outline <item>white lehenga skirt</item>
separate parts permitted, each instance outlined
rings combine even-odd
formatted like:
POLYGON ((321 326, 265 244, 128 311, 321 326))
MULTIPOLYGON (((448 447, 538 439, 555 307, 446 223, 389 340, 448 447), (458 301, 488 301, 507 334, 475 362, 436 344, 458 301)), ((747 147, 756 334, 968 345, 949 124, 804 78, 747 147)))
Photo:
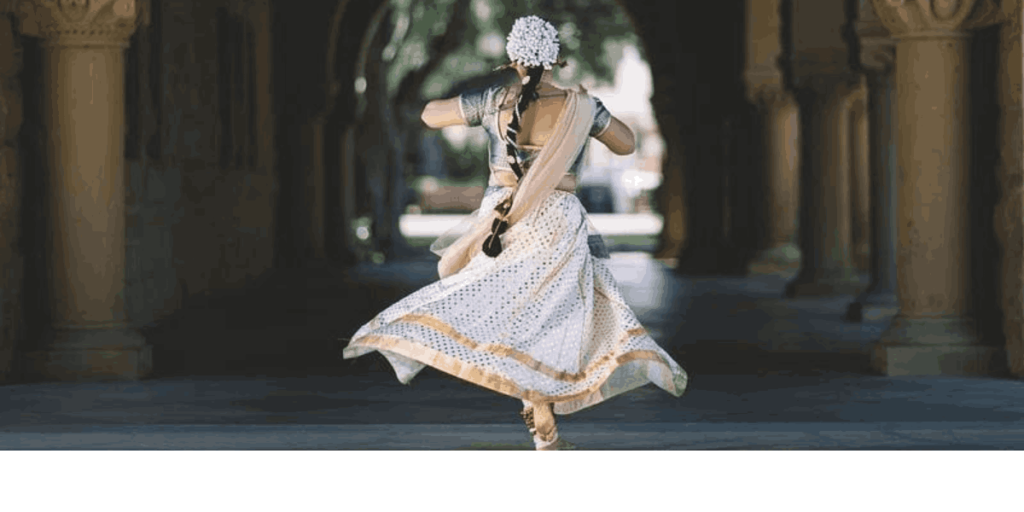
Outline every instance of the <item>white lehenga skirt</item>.
MULTIPOLYGON (((534 402, 554 402, 554 413, 569 414, 650 382, 679 397, 688 383, 685 371, 649 336, 625 302, 606 264, 591 254, 588 238, 593 228, 577 196, 556 190, 536 210, 515 224, 501 238, 504 250, 496 259, 479 252, 462 271, 420 289, 383 311, 357 331, 343 353, 345 358, 359 357, 375 350, 386 356, 401 383, 407 383, 427 365, 491 390, 534 402)), ((486 196, 479 211, 488 211, 508 194, 500 193, 486 196)))

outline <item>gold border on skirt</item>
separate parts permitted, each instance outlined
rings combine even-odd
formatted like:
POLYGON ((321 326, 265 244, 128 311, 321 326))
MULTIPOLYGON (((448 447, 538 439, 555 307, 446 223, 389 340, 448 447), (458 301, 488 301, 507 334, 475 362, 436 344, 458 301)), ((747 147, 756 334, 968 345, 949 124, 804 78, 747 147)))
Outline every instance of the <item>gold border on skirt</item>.
MULTIPOLYGON (((615 358, 615 365, 610 367, 599 381, 582 391, 568 395, 548 395, 532 390, 522 389, 511 379, 485 370, 474 365, 462 362, 446 354, 397 336, 383 335, 369 335, 359 340, 358 345, 365 347, 392 352, 420 362, 482 387, 510 396, 534 402, 550 402, 554 403, 578 401, 599 392, 607 379, 619 366, 634 361, 645 360, 663 364, 671 375, 671 369, 657 352, 646 350, 632 351, 615 358)), ((605 397, 596 397, 597 399, 581 400, 588 405, 601 401, 605 397)))
MULTIPOLYGON (((509 357, 521 363, 529 368, 553 379, 573 383, 585 381, 591 372, 607 363, 614 358, 618 350, 625 342, 634 337, 646 334, 646 330, 641 327, 628 330, 623 332, 611 352, 593 361, 584 369, 576 373, 572 373, 553 368, 537 360, 525 353, 504 345, 492 344, 481 344, 458 332, 454 327, 435 317, 424 314, 409 314, 399 318, 395 322, 411 323, 423 326, 434 330, 450 338, 469 349, 486 351, 501 357, 509 357)), ((354 341, 353 344, 362 344, 362 338, 358 342, 354 341)))

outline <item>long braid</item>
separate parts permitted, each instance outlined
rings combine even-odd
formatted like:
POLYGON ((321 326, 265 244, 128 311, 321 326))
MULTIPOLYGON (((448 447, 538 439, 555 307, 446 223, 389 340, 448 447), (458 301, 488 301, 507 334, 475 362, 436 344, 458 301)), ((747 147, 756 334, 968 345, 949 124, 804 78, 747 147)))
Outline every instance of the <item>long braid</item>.
POLYGON ((507 153, 509 157, 509 162, 518 179, 522 179, 523 173, 519 161, 517 148, 518 132, 521 126, 521 115, 538 96, 536 91, 539 85, 540 79, 544 71, 544 67, 537 66, 528 69, 527 76, 527 82, 523 87, 514 110, 512 119, 508 126, 506 133, 507 142, 507 153))
MULTIPOLYGON (((538 96, 537 90, 544 68, 540 66, 528 68, 526 82, 523 86, 513 112, 513 117, 506 130, 508 160, 517 179, 521 180, 524 174, 519 161, 518 150, 518 133, 521 127, 521 115, 538 96)), ((499 212, 500 217, 493 221, 490 235, 483 244, 483 252, 491 257, 496 257, 501 253, 502 249, 499 236, 507 230, 508 223, 505 217, 511 209, 511 198, 498 205, 495 209, 499 212)))

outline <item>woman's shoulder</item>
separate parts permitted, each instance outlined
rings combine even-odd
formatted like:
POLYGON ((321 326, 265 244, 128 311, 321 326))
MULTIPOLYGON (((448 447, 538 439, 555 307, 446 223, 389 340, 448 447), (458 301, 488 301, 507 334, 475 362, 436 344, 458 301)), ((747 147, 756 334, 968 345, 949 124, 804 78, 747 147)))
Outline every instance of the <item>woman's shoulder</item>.
POLYGON ((590 102, 593 108, 594 117, 603 122, 605 117, 610 117, 610 113, 600 99, 600 98, 590 93, 586 87, 582 84, 579 84, 574 87, 562 89, 568 92, 572 92, 582 96, 585 100, 590 102))
POLYGON ((499 84, 467 90, 459 95, 460 105, 463 111, 464 118, 470 126, 475 126, 480 125, 486 116, 494 114, 499 110, 505 98, 509 95, 507 87, 499 84))
POLYGON ((599 112, 606 109, 602 101, 596 96, 590 93, 588 89, 582 84, 577 84, 576 86, 572 87, 559 88, 567 93, 572 92, 582 96, 594 106, 595 115, 601 115, 599 112))

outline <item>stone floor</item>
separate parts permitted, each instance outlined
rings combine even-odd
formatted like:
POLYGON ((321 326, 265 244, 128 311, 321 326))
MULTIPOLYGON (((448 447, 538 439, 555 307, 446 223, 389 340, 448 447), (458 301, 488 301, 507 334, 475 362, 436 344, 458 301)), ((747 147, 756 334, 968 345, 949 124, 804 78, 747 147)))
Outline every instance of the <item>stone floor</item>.
MULTIPOLYGON (((337 272, 327 268, 277 275, 257 289, 195 302, 191 310, 146 331, 154 346, 155 376, 139 382, 35 383, 0 387, 0 449, 333 449, 382 450, 529 449, 528 439, 517 415, 518 402, 427 369, 408 386, 399 384, 387 364, 376 354, 351 361, 339 359, 337 338, 347 336, 385 305, 435 278, 435 260, 422 258, 337 272)), ((885 327, 887 318, 860 324, 844 323, 840 317, 851 297, 791 300, 780 298, 790 273, 768 271, 745 278, 683 278, 643 253, 617 253, 610 263, 626 297, 650 332, 691 374, 690 390, 678 399, 651 385, 560 419, 560 431, 584 450, 763 450, 804 449, 849 450, 1024 449, 1024 382, 1018 380, 956 377, 891 378, 871 374, 866 349, 885 327)))

